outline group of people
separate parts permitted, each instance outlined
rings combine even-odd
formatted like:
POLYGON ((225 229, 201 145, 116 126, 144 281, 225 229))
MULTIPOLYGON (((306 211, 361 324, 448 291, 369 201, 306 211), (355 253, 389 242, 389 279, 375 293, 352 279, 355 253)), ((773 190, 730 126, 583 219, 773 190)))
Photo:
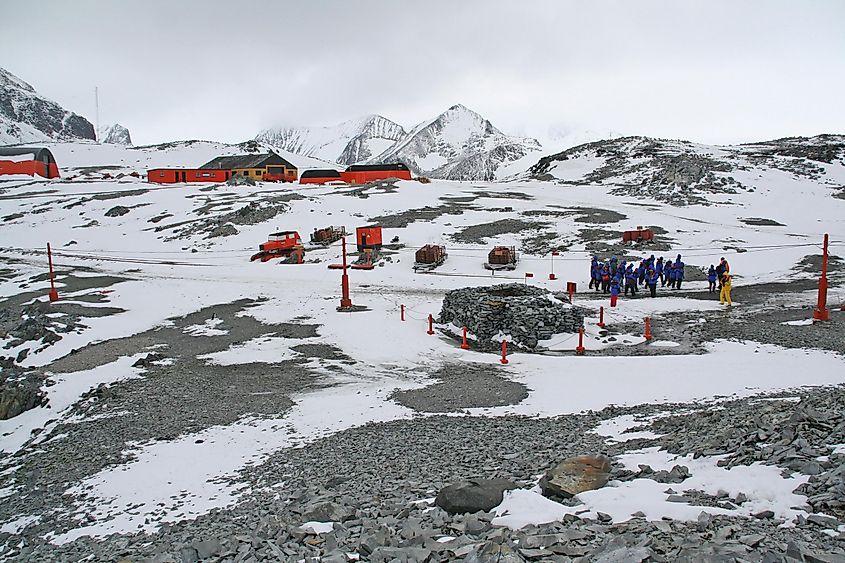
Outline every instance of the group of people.
MULTIPOLYGON (((628 262, 613 257, 601 263, 596 255, 592 257, 590 269, 590 288, 610 295, 611 307, 615 307, 620 294, 636 296, 640 288, 647 288, 651 297, 656 297, 658 282, 662 288, 667 286, 674 289, 680 289, 685 278, 685 265, 679 253, 674 261, 652 255, 648 258, 641 260, 637 266, 636 261, 628 262)), ((718 266, 711 265, 708 273, 709 289, 711 293, 715 292, 717 280, 720 293, 720 302, 731 305, 730 291, 731 287, 730 266, 723 256, 718 266)))

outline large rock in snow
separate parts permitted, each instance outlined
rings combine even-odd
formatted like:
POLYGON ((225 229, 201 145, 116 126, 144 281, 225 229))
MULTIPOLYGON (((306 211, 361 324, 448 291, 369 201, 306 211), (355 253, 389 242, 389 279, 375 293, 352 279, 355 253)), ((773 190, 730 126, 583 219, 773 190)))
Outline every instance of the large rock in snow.
POLYGON ((603 487, 609 480, 611 467, 610 460, 603 456, 580 456, 571 458, 567 458, 551 469, 541 478, 539 485, 545 496, 568 498, 585 491, 597 489, 603 487))
POLYGON ((32 86, 0 67, 0 144, 26 143, 53 140, 95 139, 93 125, 85 118, 66 110, 56 103, 38 94, 32 86))
POLYGON ((487 512, 502 503, 504 491, 515 489, 519 486, 509 480, 497 478, 498 479, 479 479, 464 481, 449 485, 440 490, 436 497, 435 504, 450 514, 474 513, 480 511, 487 512))

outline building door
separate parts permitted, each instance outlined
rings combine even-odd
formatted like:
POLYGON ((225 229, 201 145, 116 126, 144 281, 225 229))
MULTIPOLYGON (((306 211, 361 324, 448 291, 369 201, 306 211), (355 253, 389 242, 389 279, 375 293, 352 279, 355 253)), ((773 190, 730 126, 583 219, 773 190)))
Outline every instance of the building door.
POLYGON ((187 172, 183 171, 181 173, 181 182, 186 182, 186 173, 187 172))

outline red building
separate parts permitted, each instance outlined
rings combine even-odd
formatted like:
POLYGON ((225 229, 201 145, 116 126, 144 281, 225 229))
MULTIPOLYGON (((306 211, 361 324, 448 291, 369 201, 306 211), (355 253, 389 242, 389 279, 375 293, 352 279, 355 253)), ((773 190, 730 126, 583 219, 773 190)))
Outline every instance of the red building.
POLYGON ((301 174, 299 180, 300 184, 316 184, 339 183, 345 183, 339 171, 332 169, 315 169, 305 171, 301 174))
POLYGON ((164 184, 184 182, 224 182, 229 179, 231 173, 227 170, 187 169, 152 169, 147 171, 147 181, 154 183, 159 183, 164 184))
POLYGON ((411 180, 411 173, 408 167, 402 163, 395 163, 393 164, 361 165, 354 165, 350 166, 344 171, 340 173, 342 180, 351 184, 361 184, 374 181, 393 178, 411 180))
POLYGON ((356 230, 356 238, 357 248, 359 252, 363 252, 368 249, 371 250, 379 250, 382 246, 382 227, 378 225, 369 225, 371 226, 357 227, 356 230))
POLYGON ((165 183, 210 182, 216 183, 225 182, 231 177, 237 175, 259 181, 280 181, 291 182, 296 181, 298 172, 295 166, 280 156, 272 153, 252 154, 218 157, 196 169, 179 169, 165 168, 148 170, 148 182, 165 183))
POLYGON ((38 175, 47 178, 56 178, 60 176, 56 162, 52 154, 47 148, 39 147, 0 147, 0 175, 9 174, 22 174, 32 176, 38 175))

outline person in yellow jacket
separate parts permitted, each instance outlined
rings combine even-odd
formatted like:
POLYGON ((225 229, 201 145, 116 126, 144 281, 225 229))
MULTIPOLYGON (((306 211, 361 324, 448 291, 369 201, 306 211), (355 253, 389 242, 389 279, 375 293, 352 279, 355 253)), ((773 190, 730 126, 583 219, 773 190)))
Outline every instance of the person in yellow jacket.
POLYGON ((721 283, 722 287, 720 293, 720 304, 723 304, 727 302, 727 306, 732 306, 731 293, 731 288, 732 284, 731 275, 726 271, 722 276, 721 283))

